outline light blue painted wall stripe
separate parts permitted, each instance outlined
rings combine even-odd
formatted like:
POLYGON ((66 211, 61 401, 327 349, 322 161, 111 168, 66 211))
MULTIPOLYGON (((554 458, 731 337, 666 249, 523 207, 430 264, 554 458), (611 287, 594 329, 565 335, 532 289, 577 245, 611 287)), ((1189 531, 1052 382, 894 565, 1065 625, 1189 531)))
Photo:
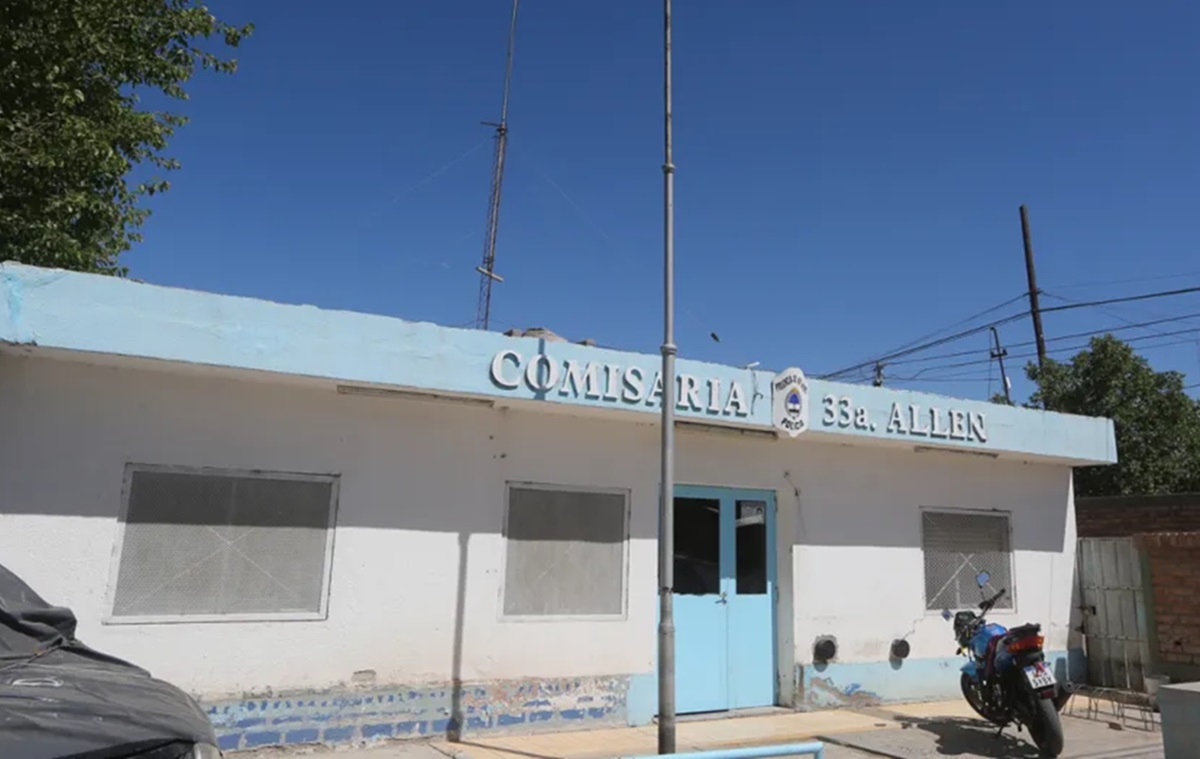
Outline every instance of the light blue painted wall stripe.
MULTIPOLYGON (((909 659, 897 665, 887 661, 859 662, 834 662, 820 669, 812 664, 803 664, 802 681, 803 706, 810 708, 834 708, 868 704, 947 700, 961 698, 961 668, 969 660, 958 656, 948 657, 909 659)), ((1080 674, 1071 667, 1073 655, 1067 651, 1046 651, 1044 657, 1062 683, 1080 674)))
MULTIPOLYGON (((363 314, 149 285, 128 280, 0 263, 0 342, 220 366, 426 390, 654 412, 658 404, 535 392, 524 383, 512 390, 494 385, 489 370, 494 355, 505 349, 518 350, 526 362, 545 349, 558 364, 567 360, 641 368, 649 385, 659 365, 659 357, 565 343, 552 343, 363 314)), ((905 435, 903 441, 1055 458, 1076 463, 1097 463, 1117 460, 1111 421, 1028 410, 912 392, 810 380, 810 434, 832 434, 851 439, 897 439, 885 429, 892 404, 950 407, 987 416, 988 441, 936 441, 905 435), (825 429, 821 423, 823 396, 850 395, 876 421, 876 429, 825 429)), ((707 410, 707 392, 702 392, 705 410, 680 410, 681 418, 716 419, 753 428, 771 428, 771 373, 680 359, 677 370, 701 380, 717 379, 722 389, 721 407, 733 382, 744 388, 748 413, 743 417, 707 410)))
MULTIPOLYGON (((0 265, 0 279, 6 287, 10 315, 19 308, 26 330, 8 320, 0 340, 56 348, 213 365, 421 389, 620 408, 657 413, 656 405, 536 393, 524 384, 514 391, 502 391, 491 382, 489 370, 494 354, 505 349, 517 350, 529 361, 546 345, 535 338, 509 338, 495 333, 451 328, 385 317, 154 286, 106 277, 45 270, 8 263, 0 265)), ((701 378, 717 377, 726 391, 735 379, 744 387, 750 411, 744 423, 762 427, 770 426, 770 374, 681 359, 677 371, 701 378)), ((551 343, 547 349, 555 359, 642 367, 649 387, 659 363, 651 357, 568 343, 551 343)), ((715 415, 703 411, 680 414, 703 419, 715 415)))
MULTIPOLYGON (((860 429, 852 425, 835 429, 838 434, 863 438, 901 438, 915 445, 944 445, 950 442, 957 448, 985 451, 1016 452, 1039 456, 1080 460, 1092 463, 1112 463, 1118 460, 1112 420, 1041 411, 985 402, 950 398, 921 392, 845 384, 813 379, 810 383, 810 431, 819 432, 832 429, 823 426, 825 397, 830 395, 851 397, 855 406, 865 408, 876 430, 860 429), (893 404, 899 404, 904 414, 906 425, 910 422, 909 408, 916 405, 926 415, 933 406, 941 409, 943 430, 946 423, 945 412, 952 408, 971 414, 984 414, 987 434, 987 442, 973 440, 951 441, 909 434, 898 436, 886 430, 893 404)), ((925 417, 922 424, 929 426, 931 421, 925 417)))

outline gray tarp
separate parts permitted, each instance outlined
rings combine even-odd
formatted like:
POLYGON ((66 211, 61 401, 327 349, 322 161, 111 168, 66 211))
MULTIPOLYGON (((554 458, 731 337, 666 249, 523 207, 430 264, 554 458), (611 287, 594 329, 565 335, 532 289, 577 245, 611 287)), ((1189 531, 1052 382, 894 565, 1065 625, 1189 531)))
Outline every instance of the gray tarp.
POLYGON ((137 666, 93 650, 75 638, 76 618, 70 609, 50 605, 6 567, 0 566, 0 756, 4 759, 113 759, 128 757, 167 759, 190 756, 192 743, 216 743, 212 727, 197 703, 175 686, 154 678, 137 666))

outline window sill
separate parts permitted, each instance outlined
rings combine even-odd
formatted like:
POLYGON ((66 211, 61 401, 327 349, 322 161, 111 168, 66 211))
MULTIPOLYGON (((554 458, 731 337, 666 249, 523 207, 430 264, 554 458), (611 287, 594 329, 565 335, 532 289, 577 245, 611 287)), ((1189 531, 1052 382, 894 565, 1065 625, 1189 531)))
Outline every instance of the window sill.
POLYGON ((136 616, 107 616, 101 620, 102 625, 111 626, 162 625, 175 624, 202 624, 225 623, 240 624, 253 623, 290 622, 315 622, 326 621, 328 617, 327 611, 317 612, 255 613, 239 614, 152 615, 136 616))

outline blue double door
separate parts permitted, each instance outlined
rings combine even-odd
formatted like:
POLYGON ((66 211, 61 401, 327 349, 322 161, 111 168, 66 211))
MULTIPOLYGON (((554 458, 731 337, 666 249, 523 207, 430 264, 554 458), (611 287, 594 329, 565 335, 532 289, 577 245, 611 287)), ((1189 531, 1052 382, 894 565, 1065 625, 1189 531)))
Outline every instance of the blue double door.
POLYGON ((679 714, 715 712, 773 705, 776 701, 775 630, 775 497, 773 492, 710 487, 678 486, 675 490, 674 563, 674 611, 676 627, 676 709, 679 714))

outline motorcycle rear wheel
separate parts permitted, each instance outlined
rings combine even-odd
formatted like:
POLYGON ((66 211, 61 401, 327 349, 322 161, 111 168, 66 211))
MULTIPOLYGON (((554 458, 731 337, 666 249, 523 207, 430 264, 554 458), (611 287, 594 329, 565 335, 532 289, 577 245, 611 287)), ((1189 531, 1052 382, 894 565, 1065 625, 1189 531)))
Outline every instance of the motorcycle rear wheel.
POLYGON ((1064 740, 1063 727, 1053 699, 1035 697, 1032 718, 1028 726, 1030 734, 1043 757, 1053 758, 1058 756, 1062 753, 1064 746, 1064 740))
POLYGON ((979 682, 964 672, 960 679, 960 685, 964 698, 974 711, 987 721, 997 725, 1002 725, 1006 723, 1005 718, 989 708, 980 690, 979 682))

